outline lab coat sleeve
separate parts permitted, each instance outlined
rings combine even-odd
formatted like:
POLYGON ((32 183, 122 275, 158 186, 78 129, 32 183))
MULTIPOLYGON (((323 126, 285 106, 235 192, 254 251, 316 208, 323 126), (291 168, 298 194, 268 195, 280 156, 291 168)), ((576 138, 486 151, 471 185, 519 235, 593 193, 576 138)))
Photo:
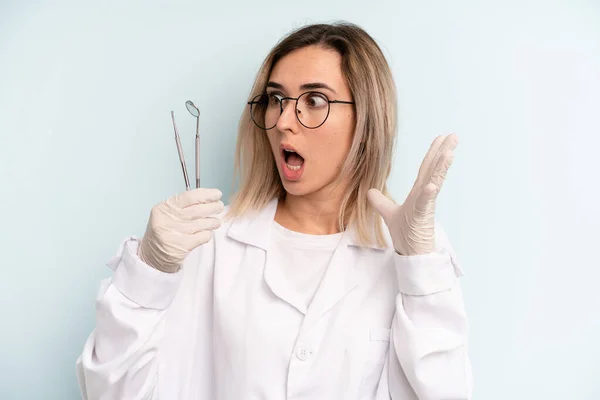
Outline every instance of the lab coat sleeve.
POLYGON ((96 301, 96 327, 86 342, 82 353, 77 361, 77 376, 83 399, 152 399, 156 397, 157 377, 157 355, 165 328, 165 313, 175 296, 182 277, 182 271, 172 274, 163 273, 146 265, 137 255, 138 242, 133 236, 122 243, 116 256, 108 264, 114 271, 113 277, 102 282, 96 301))
POLYGON ((387 387, 391 400, 466 400, 471 398, 472 380, 470 361, 468 355, 468 324, 458 279, 463 274, 455 255, 441 227, 436 223, 436 251, 432 254, 413 256, 402 256, 395 253, 393 262, 398 279, 399 293, 396 299, 396 311, 393 321, 389 356, 385 379, 381 386, 387 387))

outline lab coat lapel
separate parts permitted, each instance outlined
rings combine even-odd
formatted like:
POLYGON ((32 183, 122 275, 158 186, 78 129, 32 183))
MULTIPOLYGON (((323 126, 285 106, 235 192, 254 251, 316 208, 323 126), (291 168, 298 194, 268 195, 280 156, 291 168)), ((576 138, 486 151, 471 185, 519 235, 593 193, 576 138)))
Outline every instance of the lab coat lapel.
POLYGON ((324 314, 332 308, 357 286, 358 282, 358 275, 353 260, 352 254, 353 248, 350 244, 350 236, 347 231, 343 236, 331 259, 330 263, 327 270, 311 304, 308 309, 305 319, 303 329, 310 329, 319 319, 324 314))
MULTIPOLYGON (((278 201, 274 199, 261 211, 246 215, 234 221, 229 229, 228 234, 231 238, 263 250, 265 253, 264 276, 265 283, 275 295, 295 308, 306 316, 305 323, 309 325, 316 323, 319 317, 333 307, 358 285, 358 275, 353 257, 353 252, 359 244, 356 231, 350 227, 344 234, 333 256, 312 302, 307 310, 302 300, 295 295, 295 291, 289 287, 290 283, 283 277, 279 263, 269 251, 271 240, 271 232, 278 201)), ((368 247, 381 248, 375 245, 368 247)))
POLYGON ((280 263, 286 261, 276 259, 273 252, 270 251, 271 239, 271 232, 278 201, 275 199, 270 202, 265 209, 257 213, 247 215, 234 221, 228 232, 229 237, 252 246, 256 248, 248 251, 253 253, 262 249, 264 252, 264 270, 263 274, 266 285, 272 293, 295 308, 304 315, 307 312, 306 305, 283 275, 280 263))
POLYGON ((303 314, 307 312, 306 306, 303 300, 294 289, 291 282, 283 276, 281 262, 285 262, 285 260, 279 260, 274 257, 274 252, 267 250, 264 273, 264 279, 266 284, 275 295, 295 308, 303 314))

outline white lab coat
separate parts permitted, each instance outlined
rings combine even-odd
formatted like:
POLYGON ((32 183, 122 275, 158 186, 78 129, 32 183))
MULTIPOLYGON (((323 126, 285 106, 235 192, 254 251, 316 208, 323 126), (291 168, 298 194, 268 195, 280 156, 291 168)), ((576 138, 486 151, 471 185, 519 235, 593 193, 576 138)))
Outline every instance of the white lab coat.
POLYGON ((103 282, 97 298, 96 325, 77 362, 77 375, 85 399, 205 399, 209 400, 277 399, 300 400, 315 399, 339 400, 370 399, 417 400, 469 399, 471 391, 471 373, 467 350, 467 322, 458 280, 462 273, 453 253, 441 230, 437 229, 437 251, 431 255, 400 256, 391 248, 359 247, 352 230, 346 232, 308 309, 292 297, 277 265, 269 259, 270 232, 277 205, 275 199, 260 213, 226 222, 215 232, 213 240, 191 252, 178 273, 166 274, 147 266, 137 256, 137 240, 131 237, 121 245, 117 255, 109 264, 115 270, 112 278, 103 282))

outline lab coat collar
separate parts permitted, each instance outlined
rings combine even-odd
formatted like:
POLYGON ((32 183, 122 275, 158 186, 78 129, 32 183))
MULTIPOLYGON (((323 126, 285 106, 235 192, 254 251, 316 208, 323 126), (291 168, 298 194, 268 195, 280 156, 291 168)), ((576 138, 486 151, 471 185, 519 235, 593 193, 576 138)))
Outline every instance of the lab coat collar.
MULTIPOLYGON (((272 225, 277 208, 278 200, 275 198, 268 203, 266 207, 259 211, 254 211, 233 220, 228 232, 229 237, 240 242, 260 248, 266 251, 269 243, 272 225)), ((388 246, 383 247, 376 244, 366 245, 359 243, 357 231, 351 226, 349 226, 341 244, 352 246, 369 248, 381 250, 388 248, 388 246)), ((391 243, 387 230, 384 225, 387 243, 391 243)))
MULTIPOLYGON (((235 219, 229 229, 228 234, 230 238, 254 247, 249 250, 247 257, 256 257, 255 262, 263 256, 265 282, 274 294, 306 316, 302 328, 309 330, 318 323, 320 317, 334 306, 357 286, 360 280, 352 260, 353 254, 351 247, 356 246, 360 247, 355 230, 349 229, 343 234, 340 242, 333 255, 325 274, 308 309, 301 299, 297 297, 289 287, 289 283, 283 278, 278 267, 272 263, 269 252, 270 237, 274 218, 278 203, 276 199, 271 201, 263 210, 235 219)), ((375 248, 379 247, 369 246, 375 248)))

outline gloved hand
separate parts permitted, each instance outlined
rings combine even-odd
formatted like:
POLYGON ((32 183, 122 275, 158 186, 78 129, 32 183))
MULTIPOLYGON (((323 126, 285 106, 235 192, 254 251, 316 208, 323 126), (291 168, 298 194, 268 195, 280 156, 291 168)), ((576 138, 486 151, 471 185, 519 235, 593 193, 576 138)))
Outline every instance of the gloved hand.
POLYGON ((405 202, 401 205, 397 205, 379 191, 371 188, 368 193, 368 199, 375 209, 380 213, 389 229, 395 250, 400 254, 409 256, 432 253, 435 249, 435 216, 436 200, 453 160, 453 152, 458 143, 458 138, 454 133, 447 136, 439 136, 433 142, 419 170, 417 179, 405 202))
POLYGON ((216 229, 222 224, 218 218, 210 217, 223 211, 224 204, 220 201, 222 194, 218 189, 206 189, 200 188, 178 194, 153 207, 151 212, 146 231, 138 250, 139 257, 147 264, 163 272, 172 273, 178 271, 187 254, 197 247, 209 241, 212 237, 212 230, 216 229))

